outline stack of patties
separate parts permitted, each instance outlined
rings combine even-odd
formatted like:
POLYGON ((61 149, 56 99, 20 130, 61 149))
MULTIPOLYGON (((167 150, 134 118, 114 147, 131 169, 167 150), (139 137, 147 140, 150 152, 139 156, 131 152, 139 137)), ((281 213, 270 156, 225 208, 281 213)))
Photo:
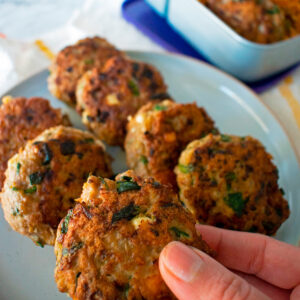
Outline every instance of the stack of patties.
POLYGON ((56 264, 55 277, 59 291, 68 293, 73 299, 101 299, 105 300, 130 299, 176 299, 161 278, 158 266, 159 253, 169 242, 177 240, 212 254, 206 243, 196 234, 195 227, 196 222, 225 228, 274 235, 280 226, 289 217, 289 207, 278 184, 278 172, 272 160, 260 142, 253 138, 220 134, 213 120, 205 110, 194 103, 179 104, 169 97, 163 77, 157 69, 149 64, 132 60, 105 40, 98 37, 84 39, 59 51, 50 68, 49 89, 55 96, 76 108, 83 122, 92 133, 72 128, 68 118, 58 109, 52 108, 47 100, 40 98, 5 98, 0 110, 0 170, 1 200, 5 218, 14 230, 27 236, 40 246, 55 244, 56 264), (131 170, 119 175, 112 181, 111 158, 101 140, 108 144, 124 147, 128 166, 131 170))

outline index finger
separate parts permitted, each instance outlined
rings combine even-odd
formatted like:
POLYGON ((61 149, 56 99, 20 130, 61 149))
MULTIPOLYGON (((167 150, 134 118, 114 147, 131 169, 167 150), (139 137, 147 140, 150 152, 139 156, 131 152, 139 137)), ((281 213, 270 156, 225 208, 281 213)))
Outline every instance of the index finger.
POLYGON ((235 270, 254 275, 272 284, 285 289, 291 289, 300 284, 300 249, 291 245, 281 242, 269 237, 258 234, 239 232, 221 229, 210 226, 196 224, 196 230, 201 233, 202 237, 217 254, 216 259, 227 267, 235 270))

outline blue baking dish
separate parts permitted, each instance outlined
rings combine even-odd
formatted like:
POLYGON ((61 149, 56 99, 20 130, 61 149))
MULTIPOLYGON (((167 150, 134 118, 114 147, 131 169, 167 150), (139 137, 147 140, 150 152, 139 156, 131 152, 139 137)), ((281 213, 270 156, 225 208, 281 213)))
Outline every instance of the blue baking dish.
POLYGON ((166 18, 169 24, 187 40, 210 61, 220 68, 244 81, 251 82, 261 80, 280 72, 290 67, 300 61, 300 36, 295 37, 287 40, 265 45, 252 42, 239 35, 217 16, 202 4, 196 0, 146 0, 153 8, 166 18))

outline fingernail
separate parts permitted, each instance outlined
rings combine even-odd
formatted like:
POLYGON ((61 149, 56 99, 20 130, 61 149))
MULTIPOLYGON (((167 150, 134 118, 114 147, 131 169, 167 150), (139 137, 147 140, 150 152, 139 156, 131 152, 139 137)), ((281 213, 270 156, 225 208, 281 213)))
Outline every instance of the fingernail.
POLYGON ((195 253, 192 249, 185 245, 179 242, 172 242, 163 250, 162 257, 162 261, 165 267, 178 278, 185 282, 191 282, 195 277, 199 270, 203 264, 203 261, 201 257, 195 253))

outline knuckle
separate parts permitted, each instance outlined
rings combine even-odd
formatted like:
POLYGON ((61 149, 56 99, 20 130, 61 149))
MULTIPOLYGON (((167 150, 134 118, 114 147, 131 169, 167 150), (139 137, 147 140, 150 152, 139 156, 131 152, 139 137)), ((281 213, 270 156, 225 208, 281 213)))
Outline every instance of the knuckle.
POLYGON ((266 242, 265 240, 262 244, 262 246, 258 248, 258 250, 254 252, 253 253, 250 257, 248 262, 247 269, 248 270, 247 272, 251 274, 255 274, 255 275, 260 273, 264 266, 265 256, 266 246, 266 242))
POLYGON ((223 286, 220 292, 220 299, 223 300, 245 300, 249 299, 249 296, 251 292, 251 287, 245 281, 238 277, 234 276, 231 277, 231 278, 223 282, 223 286))

